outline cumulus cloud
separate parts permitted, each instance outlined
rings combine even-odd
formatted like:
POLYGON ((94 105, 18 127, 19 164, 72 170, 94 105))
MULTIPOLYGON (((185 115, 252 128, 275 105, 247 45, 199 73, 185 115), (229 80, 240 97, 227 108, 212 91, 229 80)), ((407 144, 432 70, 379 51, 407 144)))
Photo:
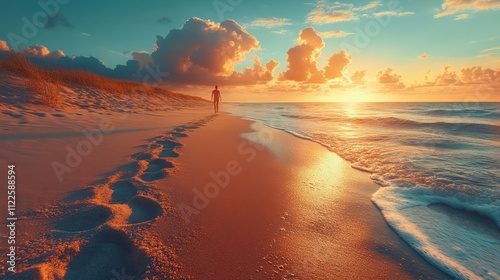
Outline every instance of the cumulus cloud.
POLYGON ((306 81, 315 82, 313 81, 321 82, 325 81, 323 72, 317 69, 316 61, 319 57, 324 46, 323 40, 311 26, 302 30, 297 41, 300 44, 288 50, 287 65, 287 71, 280 73, 279 80, 290 80, 302 82, 306 81))
POLYGON ((366 83, 365 78, 367 71, 368 70, 360 70, 362 71, 357 71, 350 77, 353 84, 360 85, 364 84, 366 83))
POLYGON ((350 55, 344 50, 343 50, 338 53, 336 53, 331 56, 328 61, 328 65, 324 68, 325 77, 328 79, 340 78, 344 76, 344 73, 347 67, 351 62, 352 59, 350 55))
POLYGON ((354 34, 355 33, 346 32, 342 30, 337 30, 335 31, 331 31, 319 32, 320 36, 321 36, 324 38, 339 37, 343 37, 345 36, 354 34))
POLYGON ((250 23, 250 26, 255 27, 263 27, 270 28, 283 26, 292 24, 288 18, 278 18, 275 17, 271 18, 260 18, 255 20, 250 23))
POLYGON ((428 54, 424 52, 424 53, 418 56, 418 59, 423 60, 427 59, 428 58, 428 54))
MULTIPOLYGON (((261 67, 247 68, 244 73, 235 73, 234 66, 245 59, 249 52, 260 49, 258 40, 241 26, 233 20, 227 20, 220 23, 216 23, 198 18, 191 18, 179 29, 172 29, 166 37, 157 36, 156 49, 152 54, 153 63, 158 66, 162 72, 169 72, 168 81, 178 83, 201 84, 213 84, 218 81, 232 84, 243 83, 260 83, 272 79, 272 73, 265 69, 269 74, 261 74, 261 67), (257 78, 253 82, 246 78, 250 76, 257 78), (251 75, 248 71, 257 71, 251 75)), ((278 62, 268 62, 267 65, 273 65, 278 62)))
POLYGON ((150 54, 146 51, 140 51, 136 52, 132 52, 131 54, 133 58, 133 60, 135 60, 138 62, 139 66, 140 70, 141 69, 149 65, 153 65, 153 60, 151 54, 150 54))
POLYGON ((467 84, 492 83, 500 83, 500 69, 483 68, 480 66, 474 66, 469 68, 463 68, 461 71, 461 79, 462 83, 467 84))
POLYGON ((441 8, 438 13, 433 17, 438 18, 445 16, 452 15, 462 11, 471 11, 490 10, 488 9, 494 10, 500 8, 500 1, 496 0, 445 0, 441 6, 441 8))
POLYGON ((74 26, 69 22, 69 20, 60 12, 52 16, 47 16, 45 20, 44 28, 47 29, 51 29, 56 27, 59 26, 70 28, 74 26))
MULTIPOLYGON (((135 60, 128 60, 125 65, 118 65, 113 69, 109 68, 102 62, 93 56, 89 57, 76 56, 70 57, 66 56, 64 52, 60 50, 50 51, 46 46, 40 45, 33 46, 28 46, 17 52, 24 54, 37 64, 43 67, 72 70, 78 70, 89 71, 101 75, 119 79, 135 79, 139 70, 139 62, 135 60)), ((8 51, 9 49, 5 41, 0 41, 0 51, 8 51)))
POLYGON ((351 61, 351 58, 347 52, 343 50, 338 53, 333 54, 328 61, 328 65, 323 69, 318 69, 316 61, 320 56, 325 45, 323 39, 311 26, 302 30, 301 31, 297 40, 298 45, 289 49, 287 53, 287 70, 279 74, 279 80, 290 80, 299 82, 316 83, 322 83, 329 79, 339 78, 343 77, 344 72, 351 61))
POLYGON ((462 87, 480 85, 488 85, 495 89, 500 88, 500 68, 495 69, 489 68, 484 68, 480 66, 475 66, 463 68, 457 71, 452 70, 450 66, 445 66, 440 72, 432 77, 430 75, 430 69, 425 75, 423 84, 420 84, 413 86, 414 88, 423 87, 462 87))
POLYGON ((42 45, 37 45, 33 46, 28 46, 23 49, 22 52, 30 56, 38 58, 45 58, 51 60, 55 60, 65 56, 64 52, 60 50, 52 51, 51 51, 46 47, 42 45))
POLYGON ((386 88, 396 89, 400 89, 405 88, 405 86, 401 81, 401 76, 393 72, 393 69, 387 67, 384 71, 380 71, 376 76, 379 82, 379 83, 383 84, 386 88))
POLYGON ((458 85, 462 84, 460 80, 459 76, 456 72, 452 71, 450 71, 450 66, 446 66, 445 68, 444 66, 443 72, 436 76, 433 81, 432 85, 438 86, 453 85, 458 85))
POLYGON ((0 51, 10 51, 10 49, 6 41, 0 40, 0 51))
MULTIPOLYGON (((211 85, 215 84, 236 85, 264 83, 273 79, 274 72, 279 63, 274 60, 263 63, 255 55, 253 67, 246 67, 240 72, 233 70, 236 64, 245 60, 247 54, 260 49, 257 39, 234 21, 228 20, 221 23, 217 23, 197 18, 191 18, 179 29, 172 29, 166 37, 157 36, 156 44, 151 54, 146 51, 140 51, 120 53, 120 55, 131 55, 133 59, 129 60, 123 65, 118 65, 113 69, 106 67, 101 61, 94 57, 68 57, 61 51, 51 51, 44 46, 39 45, 27 47, 21 51, 44 66, 62 68, 72 70, 80 70, 91 71, 98 74, 115 78, 126 79, 143 79, 153 71, 162 78, 162 82, 184 84, 198 84, 211 85), (144 67, 150 65, 153 70, 144 67)), ((9 46, 4 42, 0 41, 0 48, 7 50, 9 46)))

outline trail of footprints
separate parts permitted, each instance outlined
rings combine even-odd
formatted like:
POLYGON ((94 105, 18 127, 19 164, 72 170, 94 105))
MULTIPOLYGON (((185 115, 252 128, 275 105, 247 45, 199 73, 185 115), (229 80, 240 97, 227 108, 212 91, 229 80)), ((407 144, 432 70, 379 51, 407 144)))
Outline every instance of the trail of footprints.
POLYGON ((188 136, 187 132, 197 129, 212 120, 215 116, 209 116, 198 121, 178 127, 171 131, 152 139, 148 144, 144 145, 145 151, 135 154, 131 156, 131 163, 127 164, 129 172, 117 171, 106 179, 105 183, 92 186, 70 193, 65 198, 65 205, 61 217, 54 222, 54 228, 62 234, 92 236, 90 240, 71 260, 67 265, 68 269, 64 279, 116 279, 116 272, 125 269, 128 274, 137 276, 146 274, 146 267, 152 267, 148 261, 148 253, 136 246, 142 240, 135 240, 133 231, 144 230, 133 225, 148 223, 152 224, 154 219, 166 212, 161 203, 161 194, 153 183, 168 176, 170 170, 175 166, 170 160, 179 156, 178 150, 184 145, 179 140, 188 136))

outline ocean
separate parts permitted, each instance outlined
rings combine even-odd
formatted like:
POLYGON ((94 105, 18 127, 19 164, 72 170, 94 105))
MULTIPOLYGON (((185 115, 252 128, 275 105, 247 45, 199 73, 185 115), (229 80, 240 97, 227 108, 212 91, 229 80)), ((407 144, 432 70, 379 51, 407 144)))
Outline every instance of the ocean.
POLYGON ((456 278, 471 279, 500 279, 500 103, 233 103, 224 105, 224 110, 232 114, 259 121, 269 126, 321 144, 350 162, 352 167, 369 173, 370 178, 381 187, 371 199, 381 211, 388 224, 411 246, 429 261, 456 278))

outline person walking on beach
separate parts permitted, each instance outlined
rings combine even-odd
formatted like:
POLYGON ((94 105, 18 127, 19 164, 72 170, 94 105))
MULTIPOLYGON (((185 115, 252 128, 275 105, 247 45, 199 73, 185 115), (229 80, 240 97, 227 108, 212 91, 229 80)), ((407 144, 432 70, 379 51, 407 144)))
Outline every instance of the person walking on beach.
POLYGON ((213 100, 214 104, 214 109, 215 113, 218 113, 218 109, 219 101, 222 101, 222 99, 220 91, 218 90, 218 86, 216 85, 214 90, 212 91, 211 100, 213 100))

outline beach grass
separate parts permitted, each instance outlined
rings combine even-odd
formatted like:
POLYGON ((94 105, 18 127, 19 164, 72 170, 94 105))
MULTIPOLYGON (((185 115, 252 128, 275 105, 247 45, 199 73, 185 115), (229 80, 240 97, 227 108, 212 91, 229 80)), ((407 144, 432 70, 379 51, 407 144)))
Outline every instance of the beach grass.
POLYGON ((129 94, 142 94, 148 95, 159 94, 181 100, 202 100, 201 98, 173 92, 159 86, 151 86, 134 81, 130 81, 114 79, 96 74, 88 71, 78 70, 56 69, 48 69, 34 63, 27 55, 12 51, 0 59, 0 69, 2 69, 25 77, 30 79, 27 86, 30 91, 29 96, 33 97, 39 95, 42 104, 53 107, 57 107, 61 100, 60 88, 66 86, 72 86, 90 88, 107 93, 120 95, 129 94))

